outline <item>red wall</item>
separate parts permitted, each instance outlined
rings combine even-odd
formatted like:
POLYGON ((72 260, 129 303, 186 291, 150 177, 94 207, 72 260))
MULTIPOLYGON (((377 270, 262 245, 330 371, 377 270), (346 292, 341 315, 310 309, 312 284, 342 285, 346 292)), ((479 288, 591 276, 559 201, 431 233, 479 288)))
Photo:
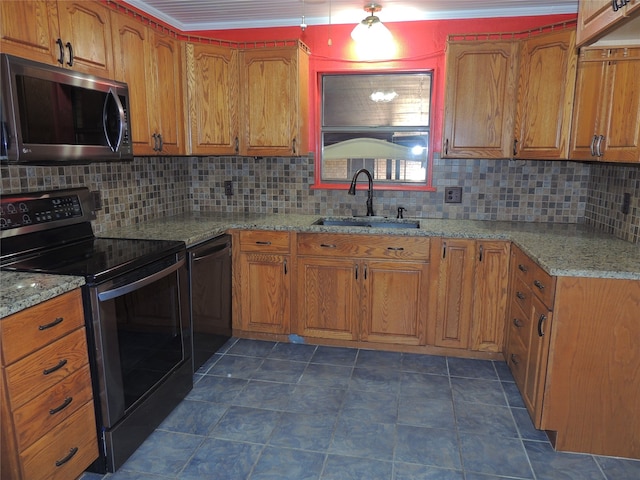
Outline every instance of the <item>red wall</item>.
POLYGON ((397 44, 397 58, 390 61, 368 62, 359 61, 355 56, 350 33, 355 25, 309 25, 304 32, 298 27, 265 28, 198 32, 188 32, 191 34, 238 42, 293 39, 300 39, 310 47, 310 99, 311 111, 310 132, 311 148, 317 151, 316 138, 319 104, 317 78, 320 73, 359 70, 379 71, 386 70, 420 70, 431 69, 435 72, 432 99, 432 151, 440 151, 444 94, 445 45, 449 34, 520 32, 559 22, 575 20, 576 15, 554 15, 549 16, 514 17, 479 19, 419 21, 396 23, 384 23, 392 33, 397 44))

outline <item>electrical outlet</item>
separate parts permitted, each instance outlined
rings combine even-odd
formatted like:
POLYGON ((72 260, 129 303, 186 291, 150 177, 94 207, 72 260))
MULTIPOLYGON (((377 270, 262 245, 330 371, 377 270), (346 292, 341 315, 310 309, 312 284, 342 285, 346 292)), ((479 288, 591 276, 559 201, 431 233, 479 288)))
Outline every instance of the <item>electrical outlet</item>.
POLYGON ((621 208, 621 212, 626 215, 630 213, 630 207, 631 197, 630 193, 627 192, 623 194, 623 202, 621 208))
POLYGON ((224 181, 224 192, 226 196, 233 196, 233 182, 231 181, 224 181))
POLYGON ((462 203, 462 187, 445 187, 445 203, 462 203))

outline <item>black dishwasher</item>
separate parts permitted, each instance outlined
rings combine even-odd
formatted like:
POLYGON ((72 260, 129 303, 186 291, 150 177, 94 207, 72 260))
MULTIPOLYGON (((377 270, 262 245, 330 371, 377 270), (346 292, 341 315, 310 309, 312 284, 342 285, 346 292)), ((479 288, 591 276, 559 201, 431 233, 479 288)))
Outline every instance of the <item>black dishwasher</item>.
POLYGON ((193 368, 194 372, 199 369, 232 335, 231 296, 232 269, 231 264, 231 237, 227 235, 222 235, 197 245, 188 249, 191 301, 191 314, 193 330, 193 368))

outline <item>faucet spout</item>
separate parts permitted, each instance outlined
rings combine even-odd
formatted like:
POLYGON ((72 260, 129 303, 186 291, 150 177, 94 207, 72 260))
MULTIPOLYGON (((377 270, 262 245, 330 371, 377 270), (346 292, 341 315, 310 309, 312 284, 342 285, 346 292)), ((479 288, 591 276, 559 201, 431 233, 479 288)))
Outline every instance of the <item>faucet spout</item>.
POLYGON ((354 175, 352 179, 350 187, 348 191, 349 195, 356 195, 356 185, 358 177, 362 172, 367 176, 368 180, 368 197, 366 203, 367 211, 366 216, 374 216, 373 205, 373 178, 370 172, 366 169, 362 168, 357 171, 354 175))

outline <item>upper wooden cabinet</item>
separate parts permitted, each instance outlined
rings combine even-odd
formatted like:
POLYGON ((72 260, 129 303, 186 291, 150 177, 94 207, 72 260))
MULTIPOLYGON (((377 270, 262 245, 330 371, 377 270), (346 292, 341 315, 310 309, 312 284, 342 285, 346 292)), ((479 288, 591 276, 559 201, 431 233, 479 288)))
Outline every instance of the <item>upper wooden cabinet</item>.
POLYGON ((568 153, 576 74, 577 55, 575 51, 575 32, 572 28, 534 36, 523 41, 520 59, 520 72, 513 152, 514 158, 547 159, 568 159, 568 153))
POLYGON ((182 92, 180 43, 146 26, 137 20, 126 15, 112 12, 112 19, 115 66, 115 79, 128 83, 130 95, 130 121, 134 152, 137 155, 172 154, 184 153, 183 142, 183 97, 182 92))
POLYGON ((187 108, 189 148, 187 153, 199 155, 228 155, 239 154, 238 110, 238 50, 227 46, 206 44, 190 43, 186 47, 187 108))
POLYGON ((477 42, 463 41, 461 42, 449 42, 447 46, 445 102, 443 133, 442 157, 451 158, 512 158, 514 120, 516 100, 518 56, 519 43, 514 41, 477 42))
POLYGON ((609 49, 586 48, 581 51, 578 68, 573 116, 570 152, 569 157, 575 160, 595 160, 631 163, 640 162, 640 91, 637 86, 640 76, 640 48, 628 48, 622 47, 609 49))
POLYGON ((580 0, 578 9, 577 38, 576 42, 578 47, 591 43, 606 35, 608 41, 616 42, 633 40, 633 33, 635 30, 635 43, 638 44, 638 35, 640 20, 639 12, 640 0, 628 0, 625 5, 625 0, 580 0), (630 29, 625 25, 633 21, 633 25, 630 29))
POLYGON ((0 3, 0 24, 1 38, 0 47, 3 52, 62 67, 76 70, 104 77, 111 77, 113 71, 112 46, 109 8, 97 2, 71 1, 32 0, 34 1, 6 2, 0 3))
POLYGON ((240 57, 240 105, 241 113, 240 150, 242 155, 257 156, 292 156, 305 155, 309 152, 308 135, 308 104, 309 68, 308 51, 302 43, 291 46, 242 50, 240 57))

